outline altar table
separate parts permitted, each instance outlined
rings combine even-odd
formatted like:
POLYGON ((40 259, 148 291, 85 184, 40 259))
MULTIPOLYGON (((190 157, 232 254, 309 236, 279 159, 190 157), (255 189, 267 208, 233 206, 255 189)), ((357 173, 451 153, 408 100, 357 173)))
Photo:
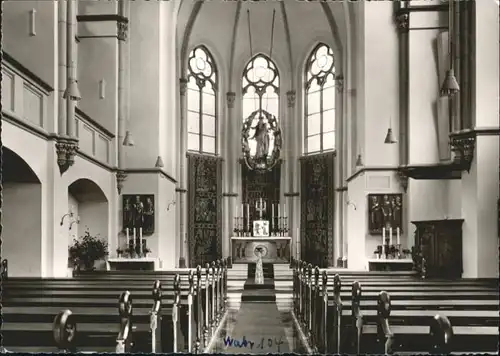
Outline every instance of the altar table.
POLYGON ((115 270, 148 270, 150 271, 159 270, 159 259, 151 257, 143 257, 139 258, 108 258, 106 265, 108 271, 115 270))
POLYGON ((255 249, 260 248, 262 252, 262 263, 289 263, 292 250, 291 237, 283 236, 255 237, 239 237, 235 236, 231 238, 231 254, 233 263, 246 263, 257 262, 258 258, 255 249))
POLYGON ((413 259, 404 258, 402 259, 369 259, 368 262, 369 271, 411 271, 413 268, 413 259))

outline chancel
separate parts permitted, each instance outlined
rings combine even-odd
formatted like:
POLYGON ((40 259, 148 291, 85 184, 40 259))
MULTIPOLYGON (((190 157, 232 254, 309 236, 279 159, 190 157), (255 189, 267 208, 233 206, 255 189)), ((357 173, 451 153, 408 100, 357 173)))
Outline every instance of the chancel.
POLYGON ((498 0, 330 1, 281 1, 7 0, 2 2, 2 89, 1 212, 2 352, 222 353, 373 354, 498 354, 499 300, 498 283, 500 130, 499 7, 498 0))

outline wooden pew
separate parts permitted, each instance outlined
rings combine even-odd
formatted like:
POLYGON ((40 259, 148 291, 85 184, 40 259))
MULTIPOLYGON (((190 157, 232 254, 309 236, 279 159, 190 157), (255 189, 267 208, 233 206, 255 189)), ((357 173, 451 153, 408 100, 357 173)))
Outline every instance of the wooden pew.
MULTIPOLYGON (((45 322, 61 308, 66 306, 73 308, 74 314, 84 322, 82 327, 90 330, 93 326, 85 326, 99 319, 101 323, 93 329, 104 332, 117 326, 109 326, 114 320, 113 315, 116 310, 116 295, 126 286, 134 297, 134 323, 136 327, 136 333, 148 333, 151 320, 148 309, 151 305, 151 280, 147 279, 111 278, 111 279, 101 278, 92 279, 87 277, 71 279, 46 280, 38 279, 11 279, 4 288, 5 294, 4 306, 6 331, 5 340, 9 340, 20 326, 17 322, 45 322)), ((224 307, 225 294, 224 277, 227 273, 224 269, 224 263, 220 263, 219 273, 207 273, 200 268, 196 270, 198 278, 194 278, 194 270, 190 270, 186 275, 180 276, 180 321, 183 340, 178 351, 199 352, 203 343, 209 342, 201 336, 211 336, 210 330, 199 329, 204 325, 217 326, 211 318, 211 312, 205 315, 204 310, 212 311, 212 298, 221 304, 213 303, 215 312, 220 320, 223 312, 218 306, 224 307), (209 304, 203 311, 196 308, 199 304, 209 304), (209 296, 206 303, 203 298, 205 294, 209 296), (217 298, 217 290, 221 294, 217 298)), ((162 277, 163 288, 161 318, 161 325, 172 323, 173 312, 168 308, 175 300, 172 275, 157 273, 146 277, 162 277)), ((94 350, 98 342, 96 337, 89 341, 88 348, 94 350)), ((165 336, 162 349, 173 351, 173 345, 165 345, 165 336)), ((103 345, 109 345, 109 342, 99 342, 103 345)), ((32 341, 33 346, 37 346, 37 341, 32 341)), ((146 352, 151 352, 148 345, 146 352)), ((136 345, 143 348, 147 345, 136 345)))
MULTIPOLYGON (((445 313, 457 330, 463 337, 455 341, 454 347, 459 351, 496 351, 496 346, 493 325, 498 326, 498 290, 492 288, 488 281, 467 280, 451 281, 424 281, 407 277, 403 279, 399 276, 393 279, 387 276, 385 283, 379 279, 372 281, 372 271, 363 276, 356 272, 357 278, 363 277, 363 294, 358 296, 359 302, 358 312, 353 311, 352 305, 356 307, 356 303, 351 303, 354 294, 359 293, 351 290, 352 283, 342 285, 340 293, 334 293, 335 283, 324 271, 322 279, 328 281, 318 288, 316 275, 320 272, 315 270, 315 278, 309 278, 309 267, 301 263, 294 266, 294 282, 295 312, 299 319, 303 321, 309 319, 308 308, 300 305, 308 302, 309 293, 316 296, 310 300, 313 306, 320 305, 312 315, 312 319, 321 320, 316 315, 327 314, 326 328, 331 328, 327 333, 330 343, 328 352, 336 352, 334 339, 349 340, 358 339, 353 326, 360 321, 358 315, 362 313, 364 344, 376 344, 377 330, 377 298, 383 288, 391 297, 392 311, 390 320, 395 337, 395 349, 399 351, 417 351, 428 350, 428 345, 422 344, 422 333, 427 340, 432 319, 436 314, 445 313), (336 306, 335 295, 339 296, 342 303, 342 337, 331 339, 336 320, 335 316, 336 306), (326 296, 328 304, 322 302, 326 296)), ((324 335, 323 324, 314 322, 313 331, 305 329, 309 334, 324 335)), ((349 345, 340 345, 342 349, 353 349, 356 354, 356 342, 349 345)), ((370 348, 363 352, 374 352, 370 348)), ((352 276, 347 281, 355 281, 352 276)), ((496 329, 496 340, 498 334, 496 329)))

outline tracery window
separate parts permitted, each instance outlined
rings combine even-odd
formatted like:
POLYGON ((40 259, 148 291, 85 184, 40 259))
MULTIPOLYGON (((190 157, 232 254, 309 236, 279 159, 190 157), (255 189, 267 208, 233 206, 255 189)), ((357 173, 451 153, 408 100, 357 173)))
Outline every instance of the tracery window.
POLYGON ((319 153, 335 149, 335 66, 333 52, 331 48, 324 44, 319 44, 312 52, 306 64, 305 79, 305 92, 306 96, 305 105, 304 141, 304 154, 319 153))
MULTIPOLYGON (((255 122, 250 129, 248 133, 250 138, 255 136, 255 132, 254 125, 257 125, 258 117, 262 116, 266 116, 265 112, 279 119, 279 73, 276 66, 272 60, 263 54, 258 54, 249 61, 244 70, 242 78, 242 112, 244 121, 253 113, 257 111, 255 118, 255 122)), ((257 141, 250 139, 248 142, 251 155, 257 154, 257 141)), ((273 151, 274 147, 274 136, 269 134, 269 152, 273 151)), ((266 118, 264 121, 269 122, 266 118)))
POLYGON ((217 154, 217 69, 214 61, 208 50, 203 46, 199 46, 192 50, 188 58, 187 93, 187 115, 188 131, 187 146, 188 150, 202 153, 217 154))

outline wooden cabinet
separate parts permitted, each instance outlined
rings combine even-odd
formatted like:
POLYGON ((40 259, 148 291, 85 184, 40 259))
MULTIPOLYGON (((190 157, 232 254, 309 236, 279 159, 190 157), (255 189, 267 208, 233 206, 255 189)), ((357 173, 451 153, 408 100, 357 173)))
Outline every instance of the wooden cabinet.
POLYGON ((415 245, 421 252, 426 261, 427 273, 427 277, 456 278, 460 278, 463 272, 462 253, 462 229, 463 219, 450 219, 446 220, 412 221, 416 227, 415 238, 415 245))

